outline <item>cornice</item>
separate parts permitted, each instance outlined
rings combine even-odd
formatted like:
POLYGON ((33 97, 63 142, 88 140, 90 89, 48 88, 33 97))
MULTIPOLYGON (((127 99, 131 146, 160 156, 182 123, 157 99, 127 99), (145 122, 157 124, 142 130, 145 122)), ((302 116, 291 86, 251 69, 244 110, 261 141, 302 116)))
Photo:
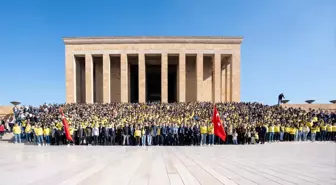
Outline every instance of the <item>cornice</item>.
POLYGON ((189 36, 185 37, 165 36, 145 36, 141 37, 66 37, 62 39, 66 45, 71 45, 94 44, 139 44, 141 43, 146 44, 150 44, 163 43, 161 44, 169 43, 173 43, 196 44, 241 44, 244 37, 228 37, 206 36, 189 36))

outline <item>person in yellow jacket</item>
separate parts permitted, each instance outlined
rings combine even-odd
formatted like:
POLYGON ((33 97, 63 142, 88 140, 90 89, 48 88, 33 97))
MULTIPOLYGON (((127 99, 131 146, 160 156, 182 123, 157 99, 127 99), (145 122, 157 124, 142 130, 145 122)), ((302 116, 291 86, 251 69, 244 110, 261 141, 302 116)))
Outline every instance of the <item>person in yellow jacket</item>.
POLYGON ((296 130, 295 126, 291 126, 290 131, 290 141, 294 141, 295 140, 295 136, 296 130))
POLYGON ((327 141, 331 141, 333 131, 332 133, 332 124, 330 123, 329 122, 326 126, 327 131, 326 138, 327 141))
MULTIPOLYGON (((75 142, 75 138, 76 138, 74 134, 75 134, 75 128, 72 124, 69 129, 70 134, 73 140, 74 141, 70 141, 68 142, 72 145, 76 144, 73 142, 75 142)), ((85 141, 88 143, 88 139, 85 141)), ((88 138, 88 134, 87 137, 88 138)))
POLYGON ((263 127, 264 127, 266 131, 265 136, 265 142, 269 142, 269 134, 270 136, 269 131, 269 125, 268 124, 264 124, 263 127))
POLYGON ((268 140, 269 142, 273 142, 274 137, 275 127, 273 124, 270 124, 268 128, 268 134, 269 132, 268 137, 269 135, 268 140))
POLYGON ((200 127, 201 139, 201 146, 204 145, 206 145, 206 141, 207 131, 207 127, 204 122, 200 127))
POLYGON ((21 123, 22 128, 25 128, 27 124, 27 120, 22 120, 22 125, 21 123))
POLYGON ((145 128, 141 125, 139 129, 140 131, 141 129, 141 142, 142 146, 145 146, 146 144, 146 135, 145 128))
POLYGON ((332 140, 335 141, 336 141, 336 123, 334 123, 332 127, 332 140))
POLYGON ((316 130, 316 135, 315 138, 316 136, 315 140, 317 141, 320 141, 321 137, 320 139, 320 125, 317 125, 315 126, 316 130))
POLYGON ((321 123, 320 128, 321 132, 320 130, 321 136, 321 141, 326 141, 327 131, 327 125, 325 123, 321 123))
POLYGON ((14 127, 13 128, 13 132, 15 140, 15 143, 21 143, 21 127, 16 123, 14 127))
POLYGON ((43 130, 41 126, 39 125, 37 125, 35 129, 35 132, 37 140, 38 146, 42 146, 40 145, 43 144, 43 130))
POLYGON ((136 141, 136 145, 139 146, 140 144, 141 131, 139 127, 140 126, 136 126, 134 133, 134 136, 136 141))
POLYGON ((255 132, 255 138, 256 144, 259 144, 259 137, 258 132, 255 132))
POLYGON ((290 136, 291 128, 288 123, 285 128, 284 140, 286 141, 290 141, 290 136))
POLYGON ((280 124, 276 123, 278 124, 274 125, 274 141, 279 141, 280 139, 280 124))
POLYGON ((45 126, 44 125, 43 132, 43 133, 45 141, 45 145, 50 145, 50 134, 51 132, 49 127, 45 126))
POLYGON ((214 145, 214 128, 212 123, 208 123, 208 128, 207 126, 208 134, 208 144, 210 145, 214 145))
POLYGON ((316 125, 313 125, 311 128, 311 141, 314 142, 316 137, 316 125))
POLYGON ((285 127, 285 125, 283 124, 281 124, 280 129, 280 141, 284 141, 285 127))
POLYGON ((25 130, 27 142, 30 143, 32 142, 32 127, 29 122, 26 124, 25 130))

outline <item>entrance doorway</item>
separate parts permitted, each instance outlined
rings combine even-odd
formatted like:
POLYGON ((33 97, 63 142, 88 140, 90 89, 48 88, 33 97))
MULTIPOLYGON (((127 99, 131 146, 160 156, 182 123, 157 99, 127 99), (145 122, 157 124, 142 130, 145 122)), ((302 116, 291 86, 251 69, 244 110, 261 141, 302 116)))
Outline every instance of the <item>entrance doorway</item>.
POLYGON ((147 102, 160 102, 161 100, 161 66, 159 65, 152 65, 148 64, 147 66, 146 64, 146 98, 147 102))
POLYGON ((177 102, 177 65, 171 64, 173 65, 168 65, 168 102, 170 103, 177 102))
POLYGON ((138 89, 139 84, 138 73, 138 65, 133 64, 133 65, 130 66, 130 97, 130 102, 134 103, 138 102, 139 98, 139 87, 138 89))

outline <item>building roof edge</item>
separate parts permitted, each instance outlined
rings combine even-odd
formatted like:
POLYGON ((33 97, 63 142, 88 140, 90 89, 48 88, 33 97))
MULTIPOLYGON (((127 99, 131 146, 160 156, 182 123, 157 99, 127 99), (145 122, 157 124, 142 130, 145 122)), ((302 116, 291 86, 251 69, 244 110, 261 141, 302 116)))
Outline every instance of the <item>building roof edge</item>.
POLYGON ((216 36, 129 36, 125 37, 119 36, 113 36, 111 37, 63 37, 63 40, 66 45, 68 44, 72 45, 73 44, 125 44, 130 43, 128 44, 135 43, 192 43, 215 44, 242 44, 243 37, 216 36))

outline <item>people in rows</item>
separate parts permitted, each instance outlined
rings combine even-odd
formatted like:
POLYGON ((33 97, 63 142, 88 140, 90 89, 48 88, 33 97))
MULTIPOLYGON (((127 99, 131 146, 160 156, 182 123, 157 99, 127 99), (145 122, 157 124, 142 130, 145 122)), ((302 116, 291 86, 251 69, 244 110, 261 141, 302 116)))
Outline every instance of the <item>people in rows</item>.
MULTIPOLYGON (((227 134, 227 139, 222 142, 214 133, 214 128, 211 120, 213 104, 209 102, 194 102, 192 103, 149 103, 145 104, 133 103, 87 104, 43 105, 39 107, 17 107, 13 116, 14 124, 10 129, 14 135, 15 143, 25 142, 40 145, 60 145, 64 144, 85 145, 149 145, 203 145, 226 144, 260 144, 276 142, 303 141, 336 141, 336 117, 335 113, 318 110, 285 109, 280 106, 269 106, 256 103, 220 103, 216 104, 217 109, 221 116, 222 123, 227 134), (70 127, 70 133, 74 142, 67 141, 59 110, 62 106, 70 127)), ((6 127, 3 120, 0 131, 4 132, 6 127)))

